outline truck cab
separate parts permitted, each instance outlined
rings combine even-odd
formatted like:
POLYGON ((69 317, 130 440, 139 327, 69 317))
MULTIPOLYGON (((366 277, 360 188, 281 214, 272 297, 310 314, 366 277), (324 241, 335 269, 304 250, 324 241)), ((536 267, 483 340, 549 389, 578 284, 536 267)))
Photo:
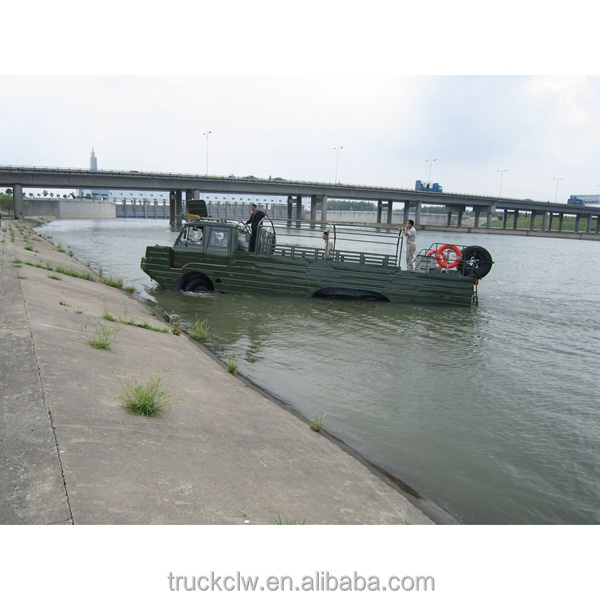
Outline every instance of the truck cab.
POLYGON ((421 180, 416 180, 415 187, 415 191, 427 191, 439 193, 443 193, 443 187, 438 183, 429 184, 431 183, 424 184, 421 180))

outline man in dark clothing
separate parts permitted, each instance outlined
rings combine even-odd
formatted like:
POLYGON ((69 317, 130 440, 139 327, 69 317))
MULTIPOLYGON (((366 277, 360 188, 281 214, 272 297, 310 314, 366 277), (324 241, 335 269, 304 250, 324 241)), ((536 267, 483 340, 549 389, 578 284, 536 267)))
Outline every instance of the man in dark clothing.
POLYGON ((252 202, 251 207, 252 213, 246 224, 250 224, 251 228, 251 236, 249 244, 249 251, 254 253, 257 235, 258 227, 263 218, 269 218, 266 214, 258 209, 256 204, 252 202))

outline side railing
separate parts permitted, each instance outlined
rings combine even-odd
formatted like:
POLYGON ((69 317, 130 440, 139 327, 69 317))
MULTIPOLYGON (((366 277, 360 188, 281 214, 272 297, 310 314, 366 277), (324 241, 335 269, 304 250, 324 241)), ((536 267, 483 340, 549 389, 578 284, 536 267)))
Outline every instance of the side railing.
MULTIPOLYGON (((348 250, 334 250, 330 254, 326 262, 355 264, 372 266, 391 267, 395 266, 395 257, 391 255, 363 252, 348 250)), ((273 255, 287 257, 292 259, 320 261, 325 261, 324 249, 290 245, 277 245, 274 250, 273 255)))
POLYGON ((393 231, 374 228, 332 223, 310 223, 303 226, 282 226, 274 220, 267 222, 263 220, 260 225, 258 235, 257 253, 263 254, 285 256, 292 259, 309 260, 325 260, 322 235, 326 230, 329 234, 329 241, 334 244, 327 261, 337 263, 341 262, 366 266, 396 267, 399 263, 401 255, 401 238, 393 231))
POLYGON ((415 258, 415 271, 428 272, 432 270, 445 271, 455 271, 461 264, 462 255, 466 246, 443 243, 434 243, 427 249, 421 249, 415 258))

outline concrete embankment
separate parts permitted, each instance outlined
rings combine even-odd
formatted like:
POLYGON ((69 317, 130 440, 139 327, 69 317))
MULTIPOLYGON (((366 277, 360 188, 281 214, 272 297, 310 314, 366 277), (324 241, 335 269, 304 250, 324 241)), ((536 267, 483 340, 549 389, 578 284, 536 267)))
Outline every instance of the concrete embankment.
POLYGON ((436 507, 422 499, 410 497, 325 436, 312 431, 307 424, 234 375, 186 335, 175 335, 145 304, 98 280, 87 280, 63 272, 92 272, 39 236, 27 223, 3 220, 0 238, 0 524, 266 524, 293 521, 315 524, 426 524, 438 519, 436 507), (135 382, 143 384, 160 375, 162 389, 172 398, 171 409, 152 417, 136 416, 122 409, 120 395, 135 382), (93 348, 87 341, 110 328, 116 337, 107 351, 93 348))

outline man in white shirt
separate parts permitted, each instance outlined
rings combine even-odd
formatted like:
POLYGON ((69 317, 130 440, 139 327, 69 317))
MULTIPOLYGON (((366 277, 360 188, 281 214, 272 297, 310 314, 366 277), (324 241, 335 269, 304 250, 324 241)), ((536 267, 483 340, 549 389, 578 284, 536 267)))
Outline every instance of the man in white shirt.
POLYGON ((325 231, 322 236, 325 243, 324 254, 324 259, 327 261, 333 249, 333 242, 329 240, 329 232, 325 231))
POLYGON ((416 249, 416 231, 413 220, 408 220, 403 229, 404 234, 406 238, 406 262, 407 270, 414 271, 414 256, 416 249))

